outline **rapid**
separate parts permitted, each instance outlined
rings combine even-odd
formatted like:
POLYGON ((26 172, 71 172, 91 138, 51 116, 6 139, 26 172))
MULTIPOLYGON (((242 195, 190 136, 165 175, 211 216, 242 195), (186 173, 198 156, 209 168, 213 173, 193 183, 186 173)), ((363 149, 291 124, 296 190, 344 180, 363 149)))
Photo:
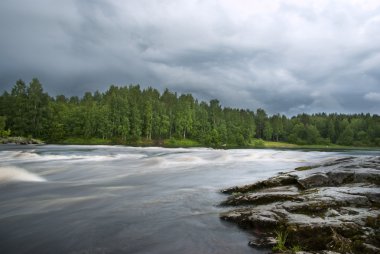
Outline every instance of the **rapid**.
POLYGON ((333 152, 291 150, 247 149, 222 150, 202 148, 181 149, 155 148, 142 148, 118 146, 66 146, 54 145, 32 146, 0 145, 0 253, 176 253, 266 253, 246 246, 250 235, 233 225, 219 220, 219 213, 228 209, 218 205, 225 197, 219 190, 232 186, 252 183, 301 166, 351 155, 361 156, 374 155, 378 152, 365 151, 333 152))

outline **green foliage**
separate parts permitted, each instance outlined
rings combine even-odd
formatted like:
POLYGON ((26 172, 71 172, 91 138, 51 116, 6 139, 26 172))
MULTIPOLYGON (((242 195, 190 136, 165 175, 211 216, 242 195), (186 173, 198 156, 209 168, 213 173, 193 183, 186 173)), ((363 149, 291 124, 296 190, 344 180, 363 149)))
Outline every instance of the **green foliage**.
POLYGON ((95 93, 87 92, 80 98, 76 96, 68 98, 61 94, 53 98, 43 91, 42 85, 38 79, 33 79, 27 86, 23 80, 18 80, 10 92, 5 91, 0 97, 0 135, 8 136, 12 130, 12 135, 19 136, 29 136, 43 139, 49 142, 98 143, 138 144, 145 145, 163 144, 165 139, 166 145, 178 146, 243 147, 247 146, 262 147, 290 147, 289 143, 305 146, 334 147, 338 145, 351 146, 380 146, 380 115, 360 114, 349 115, 337 114, 301 114, 288 119, 285 115, 276 114, 270 117, 263 108, 255 111, 223 107, 217 99, 213 99, 209 103, 196 101, 191 94, 178 95, 167 89, 162 93, 150 87, 143 89, 138 85, 120 87, 112 85, 103 93, 96 91, 95 93))
POLYGON ((0 133, 0 137, 3 138, 9 137, 11 135, 11 131, 9 130, 1 130, 0 133))
POLYGON ((288 232, 285 230, 286 231, 277 230, 275 233, 276 245, 271 249, 276 252, 287 253, 295 253, 301 251, 303 251, 302 250, 301 246, 297 245, 294 245, 289 248, 288 247, 289 243, 287 243, 288 236, 288 232))
POLYGON ((82 138, 67 138, 60 143, 64 144, 68 144, 83 145, 105 145, 112 144, 112 141, 107 139, 95 138, 88 138, 90 139, 82 138))
POLYGON ((255 139, 252 141, 252 145, 255 147, 265 147, 265 141, 261 139, 255 139))
POLYGON ((168 139, 164 140, 164 146, 169 147, 197 147, 201 146, 201 144, 193 140, 185 139, 178 139, 170 138, 172 139, 168 139))
POLYGON ((341 145, 352 145, 354 138, 354 133, 350 125, 347 125, 344 130, 342 134, 340 136, 337 143, 341 145))
POLYGON ((288 234, 288 232, 286 231, 275 231, 276 239, 277 243, 276 244, 273 248, 273 251, 286 251, 287 249, 287 247, 285 245, 287 240, 288 234))
POLYGON ((0 116, 0 131, 1 131, 5 130, 6 122, 6 117, 4 116, 0 116))
POLYGON ((302 251, 302 249, 299 245, 295 245, 290 248, 290 249, 292 253, 296 253, 302 251))
POLYGON ((4 116, 0 116, 0 138, 2 138, 9 137, 11 133, 11 131, 5 129, 6 125, 6 117, 4 116))

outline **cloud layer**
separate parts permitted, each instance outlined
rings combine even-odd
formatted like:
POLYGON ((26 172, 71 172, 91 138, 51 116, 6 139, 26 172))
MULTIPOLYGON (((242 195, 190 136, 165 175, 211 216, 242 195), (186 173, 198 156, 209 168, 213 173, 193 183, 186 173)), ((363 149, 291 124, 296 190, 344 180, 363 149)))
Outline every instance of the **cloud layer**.
POLYGON ((191 0, 94 0, 90 1, 70 0, 63 1, 41 0, 1 0, 0 5, 0 29, 2 36, 0 43, 0 88, 9 89, 19 77, 29 81, 33 77, 38 77, 48 92, 54 94, 80 95, 85 91, 105 90, 110 84, 123 85, 139 82, 143 87, 152 86, 161 90, 166 87, 181 93, 192 92, 197 98, 207 100, 217 97, 223 105, 254 109, 261 107, 272 113, 280 112, 291 115, 303 112, 342 112, 346 113, 363 112, 380 113, 380 2, 367 0, 316 1, 248 0, 227 1, 211 0, 207 1, 191 0))

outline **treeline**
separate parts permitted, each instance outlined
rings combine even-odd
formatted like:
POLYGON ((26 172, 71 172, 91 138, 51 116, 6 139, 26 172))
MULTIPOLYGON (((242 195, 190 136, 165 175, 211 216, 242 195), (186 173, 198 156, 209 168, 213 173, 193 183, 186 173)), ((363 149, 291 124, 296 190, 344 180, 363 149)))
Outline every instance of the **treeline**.
POLYGON ((181 139, 189 138, 207 146, 246 146, 252 144, 253 140, 259 139, 275 141, 282 141, 299 144, 320 144, 324 145, 333 144, 363 146, 380 146, 380 116, 367 114, 356 114, 352 115, 338 114, 303 114, 290 118, 278 114, 270 116, 261 108, 255 111, 224 107, 215 99, 208 103, 196 100, 191 94, 183 94, 179 95, 167 89, 162 93, 152 88, 141 89, 139 85, 133 85, 121 87, 112 86, 105 92, 85 93, 83 97, 74 96, 69 98, 62 95, 52 97, 45 93, 38 79, 33 79, 27 86, 23 80, 18 80, 10 92, 5 91, 0 97, 0 129, 1 133, 10 134, 8 129, 13 136, 30 136, 52 142, 60 142, 68 138, 98 138, 111 140, 115 143, 124 144, 130 144, 143 140, 154 140, 158 141, 170 138, 181 139))

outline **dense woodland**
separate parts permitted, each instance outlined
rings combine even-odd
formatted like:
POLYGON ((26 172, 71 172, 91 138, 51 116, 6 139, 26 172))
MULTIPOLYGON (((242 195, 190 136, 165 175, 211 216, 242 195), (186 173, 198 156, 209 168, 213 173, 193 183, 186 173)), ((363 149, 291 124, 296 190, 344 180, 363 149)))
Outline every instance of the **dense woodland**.
POLYGON ((106 139, 118 144, 133 144, 142 140, 151 140, 160 141, 166 139, 193 139, 206 146, 247 146, 259 140, 283 141, 298 144, 317 144, 326 145, 333 144, 363 146, 380 146, 380 116, 368 114, 327 114, 323 113, 310 115, 302 114, 290 118, 277 114, 270 116, 262 109, 253 110, 222 107, 217 99, 206 102, 196 100, 191 94, 178 94, 166 89, 163 93, 153 88, 141 89, 139 85, 133 85, 121 87, 111 85, 106 92, 85 93, 83 97, 74 96, 69 98, 62 95, 52 97, 45 93, 38 79, 33 79, 28 85, 22 80, 18 80, 10 92, 6 91, 0 96, 0 135, 26 136, 43 139, 48 142, 59 143, 68 138, 97 138, 106 139))

